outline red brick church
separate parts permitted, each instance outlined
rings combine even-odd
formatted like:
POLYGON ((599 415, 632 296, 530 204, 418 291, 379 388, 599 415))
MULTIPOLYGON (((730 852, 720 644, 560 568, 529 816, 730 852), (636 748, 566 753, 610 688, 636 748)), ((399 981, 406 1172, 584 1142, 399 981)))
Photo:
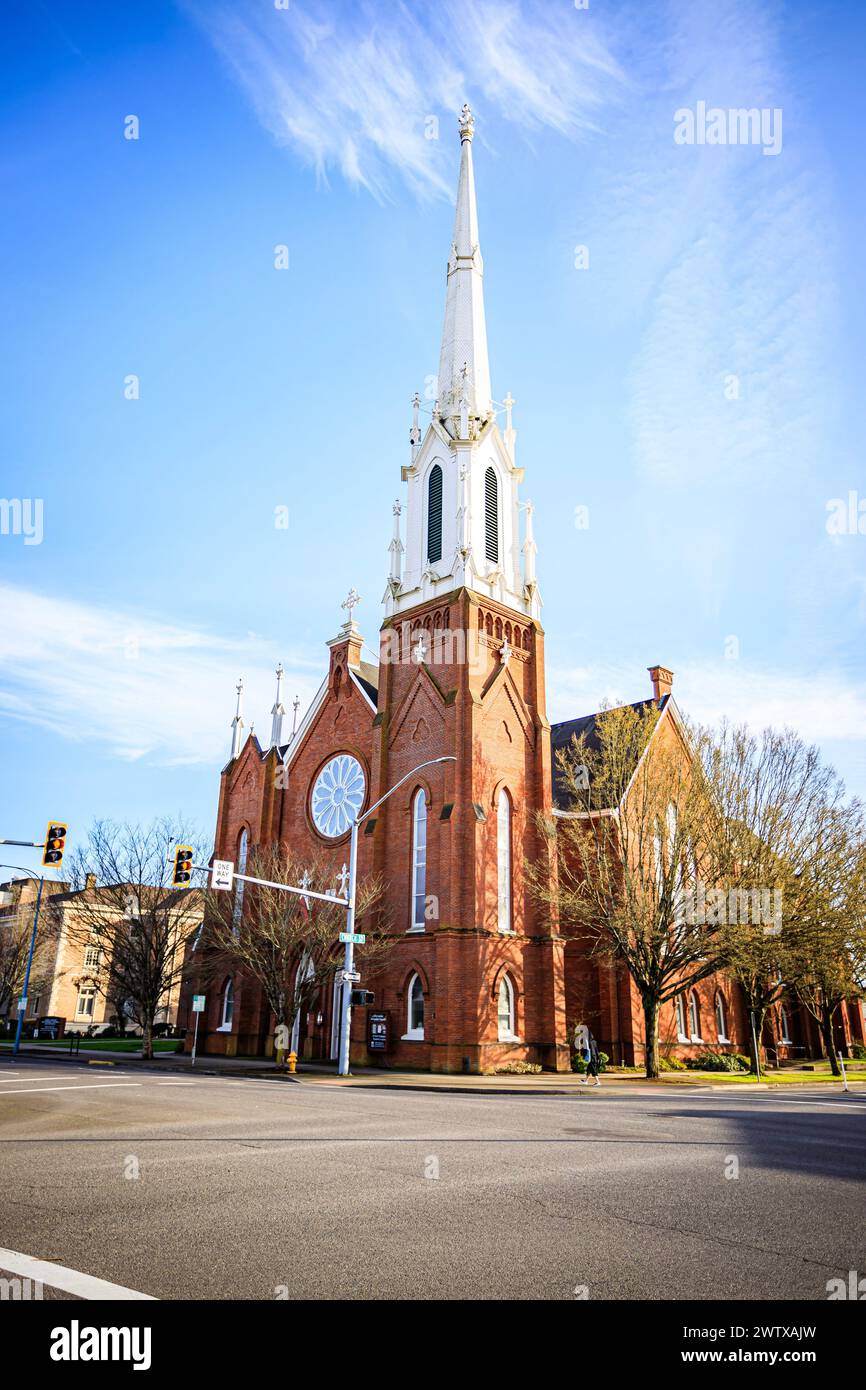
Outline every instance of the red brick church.
MULTIPOLYGON (((241 871, 253 846, 278 842, 300 858, 306 849, 332 856, 336 883, 348 855, 349 817, 358 815, 421 763, 449 754, 455 761, 423 769, 364 823, 359 845, 358 874, 380 874, 386 885, 388 921, 399 939, 381 975, 370 981, 376 1011, 388 1017, 388 1051, 373 1057, 367 1050, 367 1009, 353 1009, 352 1060, 405 1068, 478 1072, 520 1059, 561 1071, 570 1067, 569 1039, 578 1009, 614 1062, 643 1062, 641 1001, 627 978, 585 959, 529 897, 522 864, 542 852, 533 817, 556 806, 552 748, 567 741, 579 720, 551 728, 546 714, 544 644, 530 502, 521 502, 510 394, 500 405, 491 391, 472 155, 473 117, 465 106, 460 121, 461 158, 438 375, 438 396, 423 432, 416 395, 408 461, 402 472, 406 502, 396 502, 378 663, 369 661, 349 595, 346 621, 328 643, 327 668, 320 689, 291 737, 285 736, 280 669, 268 748, 244 731, 240 687, 229 762, 222 772, 214 853, 241 871)), ((210 991, 199 1034, 199 1049, 244 1055, 269 1051, 273 1020, 258 985, 237 977, 210 991)), ((662 1035, 686 1053, 694 1039, 745 1051, 746 1021, 732 985, 722 980, 703 985, 662 1023, 662 1035)), ((296 1023, 292 1045, 302 1058, 336 1059, 340 1010, 334 985, 296 1023)), ((676 720, 669 672, 653 667, 654 695, 665 719, 676 720)), ((778 1026, 793 1047, 809 1045, 804 1022, 792 1005, 778 1026)), ((195 981, 192 974, 184 992, 187 1010, 195 981)))

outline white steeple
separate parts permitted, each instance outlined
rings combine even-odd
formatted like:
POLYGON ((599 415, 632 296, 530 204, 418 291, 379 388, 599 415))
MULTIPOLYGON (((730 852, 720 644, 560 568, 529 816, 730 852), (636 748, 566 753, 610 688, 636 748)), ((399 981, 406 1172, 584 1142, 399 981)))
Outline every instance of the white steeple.
POLYGON ((383 600, 389 617, 463 586, 528 616, 538 616, 540 603, 534 578, 534 543, 529 526, 528 547, 521 547, 518 488, 524 474, 515 464, 514 400, 509 393, 504 402, 504 435, 499 429, 491 390, 483 296, 483 265, 480 251, 472 153, 474 118, 466 105, 459 120, 461 154, 454 231, 447 269, 446 304, 441 346, 437 398, 425 435, 421 438, 417 396, 413 404, 410 461, 401 472, 408 485, 404 548, 397 521, 391 545, 390 575, 383 600), (524 559, 529 561, 530 575, 524 575, 524 559))
POLYGON ((282 700, 282 684, 284 671, 282 665, 278 664, 276 670, 277 684, 276 699, 272 711, 272 725, 270 747, 279 748, 283 742, 283 720, 286 712, 282 700))
POLYGON ((242 733, 244 726, 244 721, 242 715, 243 687, 244 688, 242 676, 237 683, 237 701, 236 712, 231 724, 232 731, 231 758, 236 758, 240 752, 241 746, 242 733))
POLYGON ((439 364, 438 389, 441 417, 459 416, 461 400, 464 404, 464 417, 485 420, 491 409, 491 390, 483 296, 483 264, 480 250, 472 152, 474 119, 468 105, 464 105, 460 119, 461 159, 452 245, 448 263, 446 305, 439 364))

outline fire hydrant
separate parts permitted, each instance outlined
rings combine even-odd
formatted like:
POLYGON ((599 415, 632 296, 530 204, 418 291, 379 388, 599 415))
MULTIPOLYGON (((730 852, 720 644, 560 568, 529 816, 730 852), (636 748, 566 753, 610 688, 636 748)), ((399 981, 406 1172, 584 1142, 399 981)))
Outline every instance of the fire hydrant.
POLYGON ((297 1056, 296 1052, 293 1051, 289 1053, 288 1060, 288 1069, 289 1073, 296 1073, 297 1056))

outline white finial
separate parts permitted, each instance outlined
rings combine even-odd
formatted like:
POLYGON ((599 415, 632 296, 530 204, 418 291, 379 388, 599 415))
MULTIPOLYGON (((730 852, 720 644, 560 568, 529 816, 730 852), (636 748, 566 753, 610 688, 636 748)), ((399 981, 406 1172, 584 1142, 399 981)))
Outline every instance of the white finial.
POLYGON ((242 732, 244 727, 244 723, 242 715, 242 707, 244 683, 241 676, 236 687, 237 693, 237 703, 235 716, 231 724, 232 731, 231 758, 236 758, 240 752, 242 732))
POLYGON ((413 653, 418 664, 422 663, 426 655, 426 644, 424 640, 423 634, 419 634, 417 643, 413 649, 413 653))
POLYGON ((353 632, 357 630, 354 620, 353 610, 361 600, 356 588, 352 587, 349 592, 341 607, 347 611, 347 620, 343 627, 343 631, 349 633, 353 632))
POLYGON ((345 861, 340 871, 336 876, 339 879, 341 896, 346 897, 349 878, 349 870, 345 861))
POLYGON ((534 540, 533 518, 534 514, 534 504, 528 499, 525 505, 526 520, 525 529, 525 538, 523 546, 524 564, 524 581, 527 586, 533 586, 536 581, 536 562, 537 546, 534 540))
MULTIPOLYGON (((307 889, 311 888, 313 881, 307 869, 305 868, 300 880, 300 887, 307 889)), ((311 906, 309 898, 305 896, 301 898, 309 912, 311 906)))
POLYGON ((458 123, 461 142, 465 140, 471 141, 474 135, 475 124, 473 115, 468 103, 464 103, 458 123))
POLYGON ((281 663, 276 667, 277 687, 275 703, 272 709, 272 725, 270 747, 277 748, 283 744, 283 721, 285 714, 285 709, 282 702, 282 683, 284 671, 281 663))
POLYGON ((421 433, 419 420, 420 402, 420 397, 416 391, 412 401, 413 413, 412 425, 410 431, 410 437, 411 459, 414 464, 421 438, 421 433))
POLYGON ((500 660, 503 666, 507 666, 512 655, 513 650, 510 645, 507 638, 503 642, 502 646, 500 649, 500 660))
POLYGON ((394 521, 392 539, 389 546, 390 556, 390 583, 399 588, 402 576, 402 558, 404 550, 400 532, 400 520, 402 512, 402 507, 399 499, 395 499, 392 509, 394 521))
POLYGON ((504 441, 512 461, 514 464, 515 458, 516 432, 513 427, 512 413, 515 401, 509 392, 503 403, 506 411, 506 418, 504 436, 504 441))
POLYGON ((294 738, 296 732, 298 713, 300 706, 300 700, 298 695, 296 695, 293 704, 293 717, 292 738, 294 738))

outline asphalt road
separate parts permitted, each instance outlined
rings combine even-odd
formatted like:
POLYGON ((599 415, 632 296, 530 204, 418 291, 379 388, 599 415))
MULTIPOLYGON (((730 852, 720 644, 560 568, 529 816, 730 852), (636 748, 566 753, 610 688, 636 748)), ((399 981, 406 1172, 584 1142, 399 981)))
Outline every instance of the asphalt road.
MULTIPOLYGON (((383 1298, 572 1299, 585 1286, 591 1299, 827 1299, 827 1279, 866 1273, 866 1095, 810 1090, 761 1093, 601 1088, 566 1097, 484 1096, 341 1088, 304 1081, 166 1077, 124 1067, 71 1069, 40 1062, 0 1063, 0 1247, 161 1299, 383 1298)), ((72 1287, 45 1289, 46 1298, 92 1297, 72 1287)))

